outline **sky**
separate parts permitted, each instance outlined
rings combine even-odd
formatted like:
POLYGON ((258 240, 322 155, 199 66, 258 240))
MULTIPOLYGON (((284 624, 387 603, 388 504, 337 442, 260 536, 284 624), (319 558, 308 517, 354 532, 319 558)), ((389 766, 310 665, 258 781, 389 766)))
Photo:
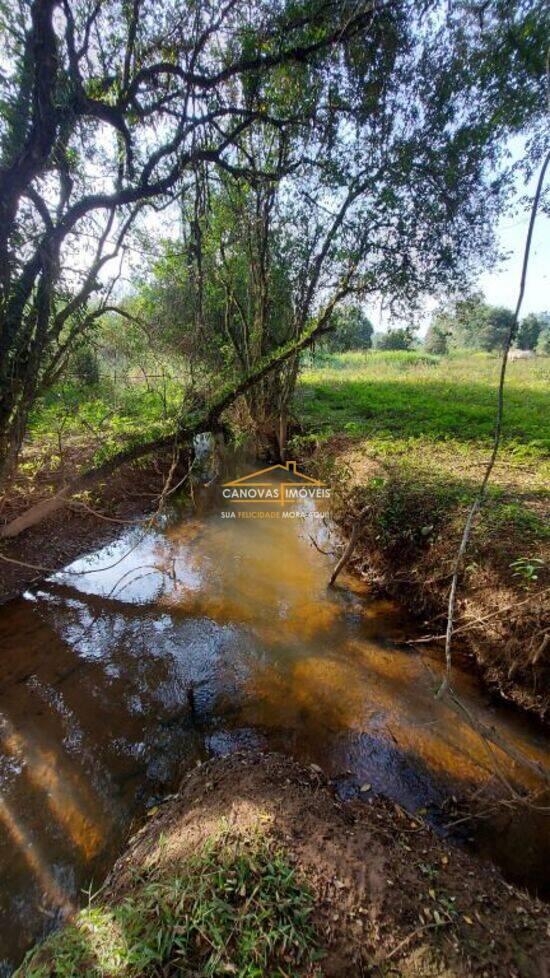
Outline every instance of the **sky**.
MULTIPOLYGON (((530 206, 522 212, 503 214, 495 231, 498 251, 506 255, 496 267, 479 275, 473 286, 483 293, 488 303, 514 309, 518 298, 523 260, 530 213, 530 206)), ((520 313, 520 319, 529 314, 550 311, 550 216, 544 214, 539 207, 534 228, 524 297, 520 313)), ((534 194, 539 175, 537 171, 526 186, 518 176, 516 183, 516 200, 511 202, 510 210, 515 212, 519 200, 525 193, 534 194)), ((369 308, 368 314, 376 330, 387 329, 390 324, 389 316, 378 308, 369 308)), ((424 335, 437 302, 428 300, 420 317, 420 335, 424 335)), ((525 150, 523 139, 517 138, 510 142, 511 160, 520 160, 525 150)), ((550 170, 546 176, 545 187, 550 185, 550 170)))
MULTIPOLYGON (((475 285, 484 295, 488 304, 515 308, 519 293, 522 265, 529 220, 529 214, 522 216, 503 216, 496 230, 496 235, 499 251, 506 252, 507 256, 492 270, 480 274, 475 285)), ((534 229, 524 297, 520 313, 520 319, 529 314, 550 311, 550 218, 539 211, 534 229)), ((386 330, 390 324, 390 316, 378 307, 368 308, 368 314, 376 330, 386 330)), ((428 327, 431 314, 436 305, 435 301, 428 300, 420 317, 420 335, 424 334, 428 327)))
MULTIPOLYGON (((499 243, 510 255, 498 270, 480 275, 479 284, 489 303, 507 306, 513 308, 517 301, 519 290, 522 264, 529 219, 528 214, 522 218, 502 218, 497 233, 499 243)), ((528 268, 526 287, 521 314, 536 313, 550 310, 550 218, 542 213, 539 213, 535 224, 528 268)))

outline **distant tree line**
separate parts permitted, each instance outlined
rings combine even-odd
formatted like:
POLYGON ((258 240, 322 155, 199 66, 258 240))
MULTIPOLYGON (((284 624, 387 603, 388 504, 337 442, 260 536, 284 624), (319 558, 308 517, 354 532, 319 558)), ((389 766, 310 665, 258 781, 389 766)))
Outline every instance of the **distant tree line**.
MULTIPOLYGON (((505 307, 489 305, 479 293, 471 297, 447 303, 439 308, 433 316, 423 342, 424 351, 437 355, 446 355, 452 348, 496 352, 502 350, 514 317, 513 311, 505 307)), ((360 306, 353 306, 339 312, 335 318, 334 327, 335 331, 324 347, 332 352, 373 348, 385 351, 404 351, 418 348, 421 344, 418 334, 418 327, 410 325, 392 327, 385 331, 376 332, 360 306)), ((550 355, 550 312, 532 313, 520 320, 514 341, 514 347, 520 350, 535 351, 542 355, 550 355)))
MULTIPOLYGON (((479 293, 470 297, 445 304, 437 310, 432 319, 425 338, 425 349, 433 354, 445 355, 451 347, 493 352, 502 350, 514 318, 514 312, 506 307, 489 305, 479 293)), ((545 355, 550 347, 550 313, 528 314, 519 322, 513 345, 520 350, 535 350, 545 355)))

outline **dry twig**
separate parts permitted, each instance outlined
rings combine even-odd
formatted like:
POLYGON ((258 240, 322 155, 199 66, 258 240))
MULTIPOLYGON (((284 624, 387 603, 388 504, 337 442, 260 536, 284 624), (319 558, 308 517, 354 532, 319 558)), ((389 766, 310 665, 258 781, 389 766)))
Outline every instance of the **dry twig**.
POLYGON ((476 516, 484 501, 487 487, 497 456, 501 441, 504 398, 504 387, 509 351, 516 332, 521 307, 523 301, 534 226, 547 168, 550 161, 550 152, 548 152, 542 165, 532 206, 524 253, 519 293, 513 319, 504 345, 498 390, 496 420, 492 449, 478 493, 467 516, 455 561, 448 603, 447 626, 445 640, 446 673, 436 696, 441 697, 449 687, 452 663, 452 641, 454 629, 454 620, 459 578, 465 553, 467 549, 476 516))
POLYGON ((333 586, 338 576, 349 560, 357 543, 361 529, 361 525, 364 518, 370 507, 366 506, 360 512, 353 526, 351 534, 343 553, 335 567, 330 578, 329 586, 333 586))

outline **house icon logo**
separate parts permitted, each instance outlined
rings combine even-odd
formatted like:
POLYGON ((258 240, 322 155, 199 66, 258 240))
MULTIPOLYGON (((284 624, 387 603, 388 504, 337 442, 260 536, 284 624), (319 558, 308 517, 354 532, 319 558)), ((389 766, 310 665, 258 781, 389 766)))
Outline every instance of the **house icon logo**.
POLYGON ((251 504, 275 504, 283 507, 290 504, 297 504, 305 500, 317 500, 330 498, 330 489, 321 481, 314 479, 299 471, 295 461, 289 461, 285 463, 278 463, 232 481, 224 483, 222 487, 222 495, 224 500, 234 503, 251 504))

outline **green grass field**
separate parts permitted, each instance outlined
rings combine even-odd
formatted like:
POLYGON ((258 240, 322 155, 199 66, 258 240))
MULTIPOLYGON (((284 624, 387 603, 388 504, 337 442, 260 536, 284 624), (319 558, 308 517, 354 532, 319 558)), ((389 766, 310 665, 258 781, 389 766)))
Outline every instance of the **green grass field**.
MULTIPOLYGON (((473 500, 490 453, 495 423, 500 358, 486 354, 458 353, 442 359, 415 352, 352 352, 312 358, 301 375, 294 408, 304 432, 295 441, 297 455, 315 450, 316 465, 334 482, 330 467, 336 465, 344 492, 346 483, 362 486, 379 518, 381 539, 401 543, 414 532, 411 524, 424 521, 460 526, 466 506, 473 500)), ((549 530, 545 519, 550 478, 550 358, 510 362, 507 375, 502 445, 489 487, 489 499, 475 532, 492 549, 507 541, 514 556, 523 554, 522 546, 535 554, 549 530)))
MULTIPOLYGON (((457 354, 451 357, 437 358, 414 352, 351 352, 323 357, 302 372, 297 399, 298 408, 305 425, 313 430, 348 433, 401 442, 421 438, 434 442, 451 440, 461 444, 488 445, 494 430, 497 385, 500 363, 498 358, 487 354, 457 354)), ((550 449, 550 426, 548 422, 550 403, 550 358, 513 362, 508 367, 503 445, 507 454, 541 459, 550 449)))

